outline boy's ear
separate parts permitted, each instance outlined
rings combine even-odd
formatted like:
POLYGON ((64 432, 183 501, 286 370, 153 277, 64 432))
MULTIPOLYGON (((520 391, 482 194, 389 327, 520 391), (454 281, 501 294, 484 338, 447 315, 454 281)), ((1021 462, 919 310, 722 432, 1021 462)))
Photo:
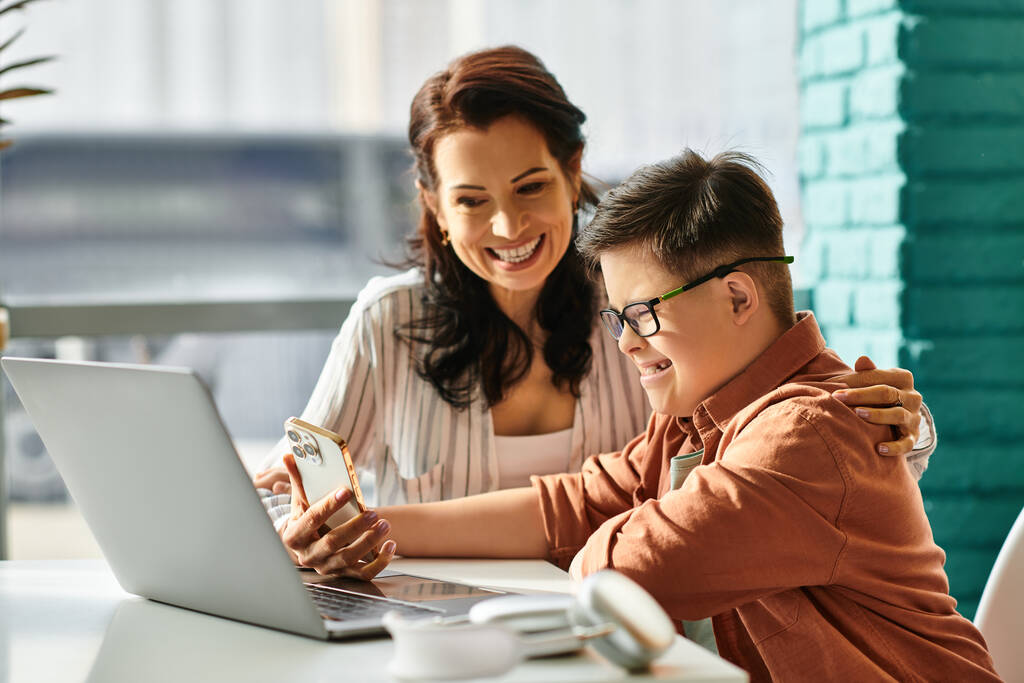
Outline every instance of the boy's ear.
POLYGON ((760 303, 758 290, 754 281, 749 275, 741 271, 736 271, 726 276, 725 283, 728 289, 734 323, 739 326, 746 324, 752 317, 759 307, 760 303))

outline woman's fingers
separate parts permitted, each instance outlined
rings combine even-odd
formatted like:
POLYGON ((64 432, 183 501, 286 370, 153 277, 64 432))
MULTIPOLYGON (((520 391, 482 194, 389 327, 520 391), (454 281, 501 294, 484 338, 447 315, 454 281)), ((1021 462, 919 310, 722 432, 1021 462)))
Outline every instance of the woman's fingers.
POLYGON ((309 509, 309 503, 302 485, 301 479, 301 475, 298 471, 293 455, 289 453, 283 456, 283 462, 289 477, 291 496, 291 502, 292 518, 295 519, 304 512, 309 509))
POLYGON ((877 369, 874 363, 867 356, 860 356, 855 364, 855 372, 835 377, 830 381, 845 384, 852 389, 886 385, 901 390, 914 390, 913 374, 909 371, 901 368, 882 370, 877 369))
POLYGON ((345 572, 348 574, 364 580, 369 580, 374 577, 389 564, 394 557, 397 549, 397 544, 393 539, 389 539, 382 544, 377 550, 377 556, 373 561, 359 564, 355 567, 350 568, 345 572))
POLYGON ((902 394, 900 390, 894 387, 886 385, 878 385, 861 388, 841 390, 833 393, 834 397, 848 405, 855 406, 892 406, 900 404, 902 394))
POLYGON ((895 440, 878 444, 878 452, 884 455, 904 455, 912 450, 919 434, 922 400, 921 394, 914 389, 913 376, 909 371, 901 369, 878 370, 869 358, 863 356, 857 359, 854 373, 835 377, 832 381, 845 384, 848 388, 832 392, 835 398, 854 408, 858 416, 869 422, 896 427, 895 440))
POLYGON ((914 389, 900 390, 888 385, 879 385, 856 389, 849 389, 833 392, 833 396, 844 403, 852 407, 892 407, 903 408, 913 414, 919 415, 923 400, 921 394, 914 389))
POLYGON ((334 528, 325 538, 329 538, 335 546, 339 548, 349 544, 357 537, 376 523, 384 520, 380 520, 377 511, 370 509, 350 519, 334 528))
POLYGON ((270 468, 259 473, 253 478, 254 487, 269 489, 277 493, 279 485, 288 483, 289 477, 286 467, 280 466, 270 468))
POLYGON ((873 361, 867 356, 861 356, 855 361, 854 370, 857 372, 863 372, 873 370, 877 368, 873 361))
POLYGON ((916 436, 908 434, 897 440, 878 444, 877 449, 880 454, 886 456, 905 456, 913 450, 916 443, 916 436))
POLYGON ((849 386, 863 386, 858 378, 863 376, 866 372, 878 369, 868 356, 861 356, 856 361, 854 367, 854 372, 833 378, 832 381, 846 384, 849 386), (856 384, 849 384, 851 377, 856 384))
POLYGON ((864 420, 876 424, 897 426, 907 432, 918 432, 921 418, 919 413, 914 413, 903 407, 895 407, 875 408, 860 406, 854 409, 855 413, 864 420))
MULTIPOLYGON (((377 519, 374 523, 362 532, 358 537, 339 548, 335 547, 335 551, 313 566, 320 574, 337 574, 346 569, 353 569, 358 570, 362 568, 361 560, 377 549, 381 547, 390 531, 390 526, 386 520, 377 519)), ((327 537, 323 540, 327 542, 327 537)))
POLYGON ((906 370, 896 368, 887 370, 880 370, 876 369, 843 375, 831 379, 830 381, 845 384, 852 389, 880 385, 887 385, 902 390, 913 390, 913 374, 906 370))
MULTIPOLYGON (((286 545, 299 553, 305 565, 307 556, 314 556, 318 554, 316 550, 309 547, 321 539, 320 529, 330 517, 348 502, 353 495, 348 488, 340 488, 330 495, 324 497, 307 510, 299 514, 293 513, 292 518, 284 529, 283 538, 286 545)), ((293 501, 295 495, 293 487, 293 501)))
POLYGON ((884 455, 905 455, 914 449, 919 433, 921 416, 919 412, 913 412, 903 407, 872 408, 858 405, 854 410, 858 417, 874 424, 889 425, 895 428, 898 432, 896 440, 878 444, 878 452, 884 455))
POLYGON ((370 510, 339 525, 325 534, 310 547, 308 555, 309 566, 319 569, 328 565, 335 570, 341 566, 354 564, 372 549, 372 545, 361 552, 353 547, 360 539, 365 532, 380 521, 376 511, 370 510))

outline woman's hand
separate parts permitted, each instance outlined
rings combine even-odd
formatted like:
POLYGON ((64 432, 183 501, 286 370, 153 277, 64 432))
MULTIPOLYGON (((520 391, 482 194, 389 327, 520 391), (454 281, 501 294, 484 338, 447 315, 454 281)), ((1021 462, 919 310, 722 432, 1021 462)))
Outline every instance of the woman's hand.
POLYGON ((833 378, 833 381, 846 384, 850 388, 834 391, 833 396, 854 408, 857 415, 868 422, 893 426, 900 437, 896 440, 879 444, 877 449, 882 455, 903 456, 913 450, 920 431, 922 396, 914 388, 913 374, 903 369, 878 370, 868 357, 862 356, 856 360, 854 373, 833 378))
POLYGON ((253 481, 255 488, 262 488, 271 490, 273 494, 285 494, 289 493, 291 489, 288 471, 282 466, 278 466, 263 471, 259 473, 254 477, 253 481))
POLYGON ((388 539, 390 527, 387 521, 379 518, 375 511, 369 510, 330 530, 324 527, 325 522, 351 499, 353 493, 343 486, 310 506, 292 455, 287 453, 284 457, 285 467, 290 478, 292 515, 280 531, 282 541, 299 565, 315 569, 320 575, 338 575, 367 580, 371 579, 387 566, 393 558, 397 547, 394 541, 388 539), (362 560, 373 550, 378 556, 370 562, 362 560))

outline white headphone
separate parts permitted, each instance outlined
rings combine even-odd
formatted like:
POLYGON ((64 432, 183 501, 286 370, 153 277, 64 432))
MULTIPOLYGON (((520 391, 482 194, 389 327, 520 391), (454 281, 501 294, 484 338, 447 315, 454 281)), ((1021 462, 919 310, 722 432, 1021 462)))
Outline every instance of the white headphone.
POLYGON ((388 671, 398 679, 450 679, 501 675, 510 670, 525 658, 577 651, 586 644, 617 665, 630 670, 644 669, 651 661, 670 647, 676 634, 673 622, 651 595, 630 579, 612 570, 604 570, 585 578, 576 595, 508 595, 485 600, 472 607, 467 618, 433 618, 408 620, 395 611, 385 615, 384 624, 394 640, 394 655, 388 671))

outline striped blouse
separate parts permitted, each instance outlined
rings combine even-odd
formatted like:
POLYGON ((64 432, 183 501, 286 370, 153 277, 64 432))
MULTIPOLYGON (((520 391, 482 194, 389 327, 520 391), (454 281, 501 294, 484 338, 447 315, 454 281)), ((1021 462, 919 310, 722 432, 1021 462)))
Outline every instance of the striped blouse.
MULTIPOLYGON (((333 343, 329 357, 301 418, 341 434, 347 439, 368 504, 375 506, 449 499, 498 489, 499 470, 491 414, 481 394, 476 396, 468 408, 460 411, 441 399, 434 387, 417 374, 408 344, 395 336, 396 328, 421 315, 424 286, 422 272, 416 268, 394 276, 372 278, 360 294, 333 343)), ((576 404, 567 471, 579 471, 586 455, 617 450, 646 428, 651 409, 632 364, 598 324, 594 326, 590 341, 593 352, 591 370, 581 384, 581 395, 576 404)), ((264 465, 273 466, 288 449, 282 438, 264 465)))

